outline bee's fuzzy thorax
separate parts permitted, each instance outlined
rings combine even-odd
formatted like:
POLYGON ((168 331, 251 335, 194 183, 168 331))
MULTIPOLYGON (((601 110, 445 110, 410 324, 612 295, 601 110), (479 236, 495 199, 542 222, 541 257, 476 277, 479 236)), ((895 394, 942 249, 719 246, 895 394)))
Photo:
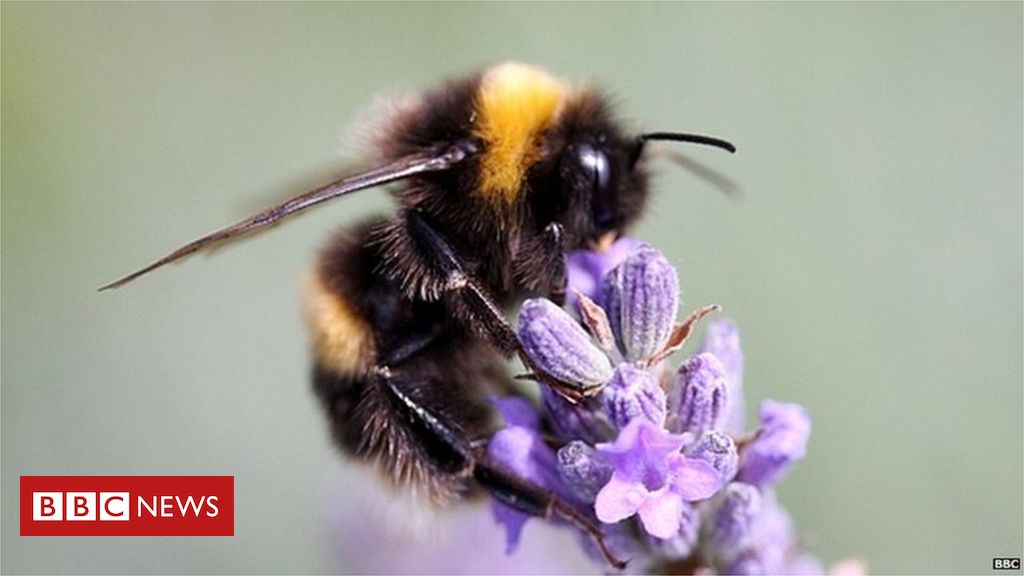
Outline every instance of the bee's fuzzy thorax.
POLYGON ((476 116, 474 134, 484 143, 485 151, 480 160, 479 192, 488 202, 509 206, 519 197, 526 171, 540 156, 539 138, 557 119, 569 90, 566 84, 537 68, 510 62, 490 68, 482 76, 478 90, 474 112, 476 116))

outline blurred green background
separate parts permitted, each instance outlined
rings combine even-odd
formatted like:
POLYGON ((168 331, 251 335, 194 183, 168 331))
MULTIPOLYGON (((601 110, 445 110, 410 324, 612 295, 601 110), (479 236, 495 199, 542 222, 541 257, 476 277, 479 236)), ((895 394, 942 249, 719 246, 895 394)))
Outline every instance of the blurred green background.
MULTIPOLYGON (((779 491, 810 547, 827 561, 862 556, 875 573, 987 573, 995 556, 1022 556, 1022 4, 188 4, 136 3, 78 4, 2 2, 2 568, 4 572, 305 572, 371 570, 374 539, 356 544, 351 527, 410 523, 404 512, 357 512, 376 488, 333 450, 307 384, 307 342, 299 311, 298 284, 315 251, 333 230, 390 208, 385 193, 367 192, 115 292, 98 294, 95 288, 199 235, 344 170, 342 136, 376 96, 434 86, 439 80, 509 58, 537 64, 575 81, 594 79, 621 100, 620 112, 637 128, 686 130, 728 137, 741 147, 736 157, 690 147, 685 153, 742 183, 746 198, 735 203, 692 174, 662 163, 652 208, 636 234, 664 249, 681 272, 686 307, 718 301, 743 329, 749 408, 765 397, 802 402, 816 420, 809 454, 779 491), (18 534, 18 476, 45 474, 229 474, 237 477, 235 538, 21 538, 18 534)), ((571 537, 530 525, 525 544, 579 556, 571 537)), ((435 542, 451 523, 441 518, 429 529, 435 542)))

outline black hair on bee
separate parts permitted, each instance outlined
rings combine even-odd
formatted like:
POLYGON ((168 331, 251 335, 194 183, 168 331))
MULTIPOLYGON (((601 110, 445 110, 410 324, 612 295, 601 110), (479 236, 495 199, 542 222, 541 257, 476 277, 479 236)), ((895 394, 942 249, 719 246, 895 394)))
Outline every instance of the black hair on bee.
POLYGON ((526 294, 541 294, 560 301, 565 292, 564 254, 579 247, 604 247, 630 227, 642 213, 648 196, 648 178, 642 156, 648 140, 675 140, 735 150, 729 142, 706 136, 666 132, 627 135, 613 116, 605 97, 593 89, 576 89, 538 68, 507 62, 424 94, 389 120, 376 143, 376 167, 311 191, 186 245, 150 265, 100 289, 114 288, 210 245, 266 227, 287 216, 348 193, 393 182, 397 214, 367 222, 334 238, 320 255, 305 284, 305 301, 314 357, 313 388, 325 409, 334 439, 345 452, 375 463, 396 483, 424 491, 434 502, 445 503, 477 485, 502 502, 532 516, 563 515, 592 535, 610 563, 622 566, 605 548, 601 532, 588 516, 556 495, 520 477, 488 458, 486 446, 493 424, 486 395, 513 390, 503 359, 517 354, 537 381, 573 401, 594 395, 600 388, 583 389, 548 376, 523 353, 503 311, 526 294))

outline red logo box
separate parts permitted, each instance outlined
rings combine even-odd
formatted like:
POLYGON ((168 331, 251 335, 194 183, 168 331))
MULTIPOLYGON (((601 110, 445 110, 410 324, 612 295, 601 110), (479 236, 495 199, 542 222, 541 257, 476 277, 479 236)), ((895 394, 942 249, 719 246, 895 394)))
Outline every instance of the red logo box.
POLYGON ((20 480, 20 535, 25 536, 233 536, 234 522, 234 476, 22 476, 20 480))

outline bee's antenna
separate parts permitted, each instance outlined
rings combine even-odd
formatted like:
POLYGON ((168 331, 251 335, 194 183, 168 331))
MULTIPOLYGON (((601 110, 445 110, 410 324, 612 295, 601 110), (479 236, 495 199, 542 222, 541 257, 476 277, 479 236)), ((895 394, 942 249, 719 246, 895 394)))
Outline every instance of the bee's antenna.
POLYGON ((637 137, 637 142, 631 155, 630 160, 630 166, 633 166, 639 158, 646 142, 650 140, 661 141, 673 141, 684 142, 717 147, 732 153, 736 153, 736 147, 731 142, 718 138, 704 135, 684 133, 666 132, 653 132, 642 134, 637 137))
POLYGON ((652 140, 661 140, 687 142, 718 147, 726 150, 731 153, 736 153, 736 146, 726 140, 714 137, 696 134, 665 132, 653 132, 640 135, 639 138, 641 141, 652 140))

